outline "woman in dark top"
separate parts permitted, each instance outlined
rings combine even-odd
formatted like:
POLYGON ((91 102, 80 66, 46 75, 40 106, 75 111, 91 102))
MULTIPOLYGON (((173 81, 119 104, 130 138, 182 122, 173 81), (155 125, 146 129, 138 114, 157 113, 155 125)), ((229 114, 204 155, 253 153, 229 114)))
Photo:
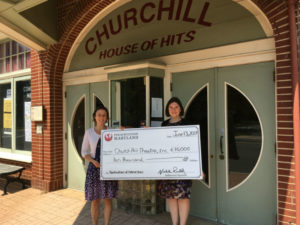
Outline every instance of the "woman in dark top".
MULTIPOLYGON (((158 186, 158 192, 161 197, 167 198, 170 210, 173 225, 177 225, 179 221, 181 225, 186 225, 189 213, 190 207, 190 197, 191 193, 192 181, 190 180, 161 180, 158 186)), ((177 97, 172 97, 168 102, 165 110, 166 114, 170 118, 162 123, 162 126, 171 126, 188 125, 187 121, 182 118, 184 111, 183 107, 180 101, 177 97)))

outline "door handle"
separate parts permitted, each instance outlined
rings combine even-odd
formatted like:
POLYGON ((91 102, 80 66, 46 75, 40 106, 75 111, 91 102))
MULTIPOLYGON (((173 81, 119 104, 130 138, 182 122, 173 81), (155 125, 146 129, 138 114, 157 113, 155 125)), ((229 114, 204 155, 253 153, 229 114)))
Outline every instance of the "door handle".
POLYGON ((224 154, 223 147, 223 136, 220 136, 220 151, 222 155, 224 154))
POLYGON ((220 160, 224 160, 225 156, 224 158, 223 144, 223 135, 221 135, 220 138, 220 150, 221 154, 219 156, 220 160))

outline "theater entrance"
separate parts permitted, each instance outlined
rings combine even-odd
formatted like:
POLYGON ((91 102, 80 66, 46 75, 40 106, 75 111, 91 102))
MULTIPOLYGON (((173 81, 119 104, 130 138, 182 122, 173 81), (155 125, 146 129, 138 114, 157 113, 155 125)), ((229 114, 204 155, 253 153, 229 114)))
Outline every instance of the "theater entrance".
MULTIPOLYGON (((85 131, 94 125, 92 121, 92 113, 96 107, 103 104, 108 108, 110 113, 108 126, 119 129, 121 126, 127 128, 137 128, 143 126, 160 126, 163 119, 163 82, 164 70, 153 68, 145 68, 137 70, 113 73, 107 73, 107 81, 85 84, 66 86, 66 119, 67 123, 66 127, 67 151, 67 166, 66 170, 67 186, 73 189, 84 190, 84 186, 88 161, 81 157, 81 147, 85 131)), ((156 195, 156 181, 151 181, 119 181, 119 195, 116 204, 117 208, 122 209, 126 211, 144 215, 152 215, 163 211, 165 206, 164 201, 156 195)))
POLYGON ((207 176, 206 181, 193 181, 191 204, 191 214, 224 224, 243 225, 260 225, 276 224, 276 166, 275 139, 275 107, 273 74, 274 66, 273 62, 267 62, 238 66, 208 69, 204 70, 175 73, 172 74, 173 94, 181 99, 186 109, 185 117, 192 122, 200 124, 203 161, 203 169, 207 176))

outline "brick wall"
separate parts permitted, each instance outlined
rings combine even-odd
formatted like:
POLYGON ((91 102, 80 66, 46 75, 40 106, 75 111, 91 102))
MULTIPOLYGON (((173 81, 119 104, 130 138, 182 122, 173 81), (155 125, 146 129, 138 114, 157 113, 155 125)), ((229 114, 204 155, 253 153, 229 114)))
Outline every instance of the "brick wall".
POLYGON ((293 137, 293 106, 292 83, 292 72, 290 54, 290 36, 289 29, 288 6, 287 1, 256 1, 257 3, 265 13, 272 25, 273 26, 276 50, 276 97, 277 129, 277 173, 278 185, 277 189, 278 197, 278 224, 296 224, 296 215, 295 174, 294 148, 293 137))
POLYGON ((42 105, 44 113, 44 120, 41 124, 43 127, 43 134, 35 134, 36 125, 41 122, 33 122, 32 127, 32 186, 47 191, 55 190, 63 186, 63 136, 62 99, 62 83, 61 76, 56 76, 53 72, 53 59, 55 58, 57 50, 56 46, 51 46, 47 52, 38 53, 34 51, 31 52, 31 75, 32 97, 32 106, 37 106, 42 105))
POLYGON ((58 1, 58 8, 61 13, 59 13, 60 20, 59 25, 61 33, 60 41, 56 44, 49 47, 47 51, 41 52, 31 51, 31 66, 32 106, 37 106, 42 105, 44 108, 44 120, 41 124, 43 125, 43 134, 36 134, 35 131, 37 123, 32 122, 32 172, 32 186, 47 191, 57 190, 63 186, 63 136, 63 103, 62 78, 65 61, 75 39, 80 32, 93 17, 113 1, 108 0, 102 1, 97 0, 91 1, 85 1, 81 0, 77 1, 58 1))
MULTIPOLYGON (((91 20, 104 8, 114 1, 106 0, 101 1, 97 0, 86 1, 82 0, 77 0, 65 1, 58 1, 60 37, 59 43, 50 47, 48 51, 42 53, 32 52, 32 105, 43 105, 45 112, 44 131, 42 135, 34 135, 35 125, 33 122, 33 143, 32 186, 46 190, 53 190, 62 187, 63 179, 63 130, 62 107, 62 78, 63 70, 66 58, 77 36, 87 24, 91 20)), ((292 94, 291 66, 290 53, 289 30, 287 4, 286 0, 253 0, 262 10, 270 21, 273 27, 276 46, 276 93, 277 137, 277 156, 278 190, 278 224, 296 224, 295 199, 295 169, 293 142, 292 94)))
POLYGON ((58 26, 59 36, 60 36, 67 30, 68 26, 80 11, 86 7, 89 2, 90 1, 84 0, 59 0, 61 1, 57 1, 58 21, 58 26))

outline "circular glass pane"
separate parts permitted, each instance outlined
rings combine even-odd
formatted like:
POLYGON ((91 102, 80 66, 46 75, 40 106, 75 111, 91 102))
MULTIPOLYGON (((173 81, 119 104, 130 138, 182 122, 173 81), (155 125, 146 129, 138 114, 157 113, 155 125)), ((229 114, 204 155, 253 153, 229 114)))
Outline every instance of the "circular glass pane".
POLYGON ((186 120, 193 124, 198 124, 200 125, 201 145, 202 163, 203 171, 205 174, 205 181, 208 185, 209 183, 209 178, 208 157, 208 122, 207 117, 208 119, 207 111, 208 113, 207 98, 207 87, 204 87, 192 101, 190 105, 187 110, 185 118, 186 118, 186 120))
POLYGON ((247 99, 237 90, 229 85, 227 85, 227 128, 228 158, 228 165, 229 188, 232 188, 239 184, 248 177, 248 176, 254 168, 258 160, 261 151, 262 141, 262 133, 260 123, 257 115, 253 107, 247 99))

